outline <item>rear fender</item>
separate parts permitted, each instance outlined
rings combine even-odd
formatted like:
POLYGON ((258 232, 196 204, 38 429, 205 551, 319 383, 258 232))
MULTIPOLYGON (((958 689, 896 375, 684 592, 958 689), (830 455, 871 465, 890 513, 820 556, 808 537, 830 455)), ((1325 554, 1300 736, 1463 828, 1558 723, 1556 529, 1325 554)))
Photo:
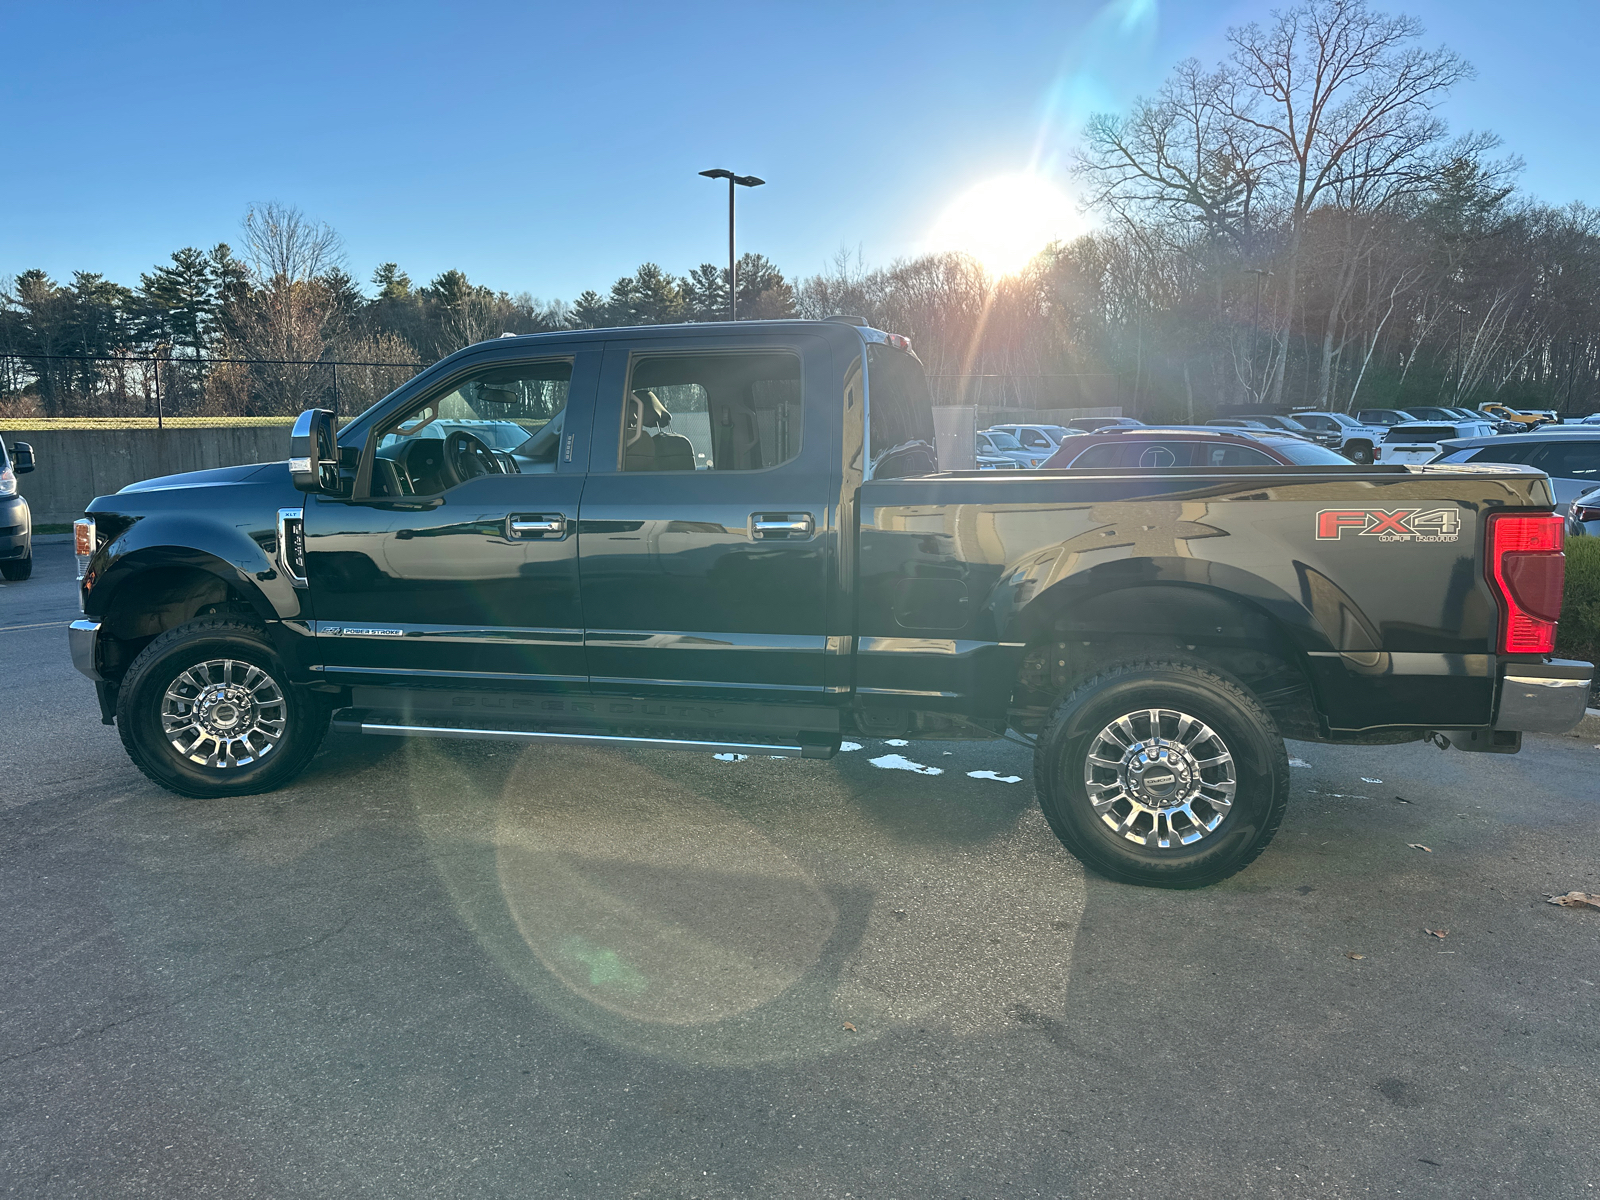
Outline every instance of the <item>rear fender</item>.
POLYGON ((1153 619, 1161 633, 1196 643, 1255 638, 1267 629, 1285 642, 1285 648, 1302 653, 1338 649, 1324 626, 1303 602, 1267 580, 1230 565, 1190 558, 1148 558, 1116 560, 1059 579, 1052 576, 1062 556, 1050 548, 1032 553, 1003 575, 988 603, 1004 642, 1032 642, 1074 625, 1079 615, 1102 632, 1134 634, 1150 630, 1153 619), (1177 589, 1184 595, 1163 595, 1130 608, 1094 604, 1097 598, 1131 590, 1143 595, 1177 589))

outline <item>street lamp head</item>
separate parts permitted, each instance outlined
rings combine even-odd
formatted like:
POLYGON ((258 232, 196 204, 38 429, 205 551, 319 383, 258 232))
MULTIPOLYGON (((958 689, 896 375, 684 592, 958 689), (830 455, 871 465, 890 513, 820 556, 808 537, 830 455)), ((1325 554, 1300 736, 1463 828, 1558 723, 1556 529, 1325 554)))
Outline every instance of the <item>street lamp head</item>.
POLYGON ((698 172, 702 176, 715 179, 735 179, 734 174, 728 170, 719 168, 698 172))
POLYGON ((764 185, 765 181, 759 177, 751 176, 733 176, 733 182, 741 186, 752 187, 764 185))

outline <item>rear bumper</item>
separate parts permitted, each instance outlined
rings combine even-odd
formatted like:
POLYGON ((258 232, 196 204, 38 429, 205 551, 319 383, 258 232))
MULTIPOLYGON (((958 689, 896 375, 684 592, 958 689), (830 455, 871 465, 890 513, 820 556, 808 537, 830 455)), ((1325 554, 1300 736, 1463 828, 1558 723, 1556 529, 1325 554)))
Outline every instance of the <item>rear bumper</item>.
POLYGON ((1494 729, 1526 732, 1559 733, 1574 728, 1584 716, 1595 668, 1589 662, 1553 659, 1543 663, 1514 663, 1503 666, 1498 709, 1494 729))

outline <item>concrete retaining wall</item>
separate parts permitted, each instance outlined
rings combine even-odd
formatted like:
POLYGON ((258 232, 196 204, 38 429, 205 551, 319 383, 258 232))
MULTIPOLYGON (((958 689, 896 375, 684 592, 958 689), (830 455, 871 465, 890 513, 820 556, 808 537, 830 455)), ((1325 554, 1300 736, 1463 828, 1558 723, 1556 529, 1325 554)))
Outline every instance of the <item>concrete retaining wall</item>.
POLYGON ((3 435, 8 445, 21 440, 33 445, 38 466, 34 472, 19 476, 19 490, 28 499, 34 525, 68 523, 83 515, 84 507, 96 496, 114 493, 127 484, 154 477, 232 465, 278 461, 288 457, 289 425, 165 429, 98 430, 68 429, 7 430, 3 435))

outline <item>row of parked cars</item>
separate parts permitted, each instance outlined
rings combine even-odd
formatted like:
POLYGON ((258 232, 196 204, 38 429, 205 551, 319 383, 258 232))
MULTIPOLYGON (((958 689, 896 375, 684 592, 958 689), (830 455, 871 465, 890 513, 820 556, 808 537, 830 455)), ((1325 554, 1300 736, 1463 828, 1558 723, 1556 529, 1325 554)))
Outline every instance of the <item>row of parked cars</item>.
POLYGON ((1481 410, 1423 405, 1407 409, 1363 409, 1351 414, 1315 411, 1218 418, 1199 426, 1148 426, 1127 417, 1082 419, 1073 426, 1003 424, 977 434, 977 466, 986 470, 1033 469, 1150 468, 1196 466, 1247 466, 1456 463, 1521 463, 1544 471, 1552 479, 1558 510, 1567 516, 1569 533, 1600 536, 1600 414, 1563 423, 1554 413, 1516 410, 1500 405, 1484 405, 1481 410))

